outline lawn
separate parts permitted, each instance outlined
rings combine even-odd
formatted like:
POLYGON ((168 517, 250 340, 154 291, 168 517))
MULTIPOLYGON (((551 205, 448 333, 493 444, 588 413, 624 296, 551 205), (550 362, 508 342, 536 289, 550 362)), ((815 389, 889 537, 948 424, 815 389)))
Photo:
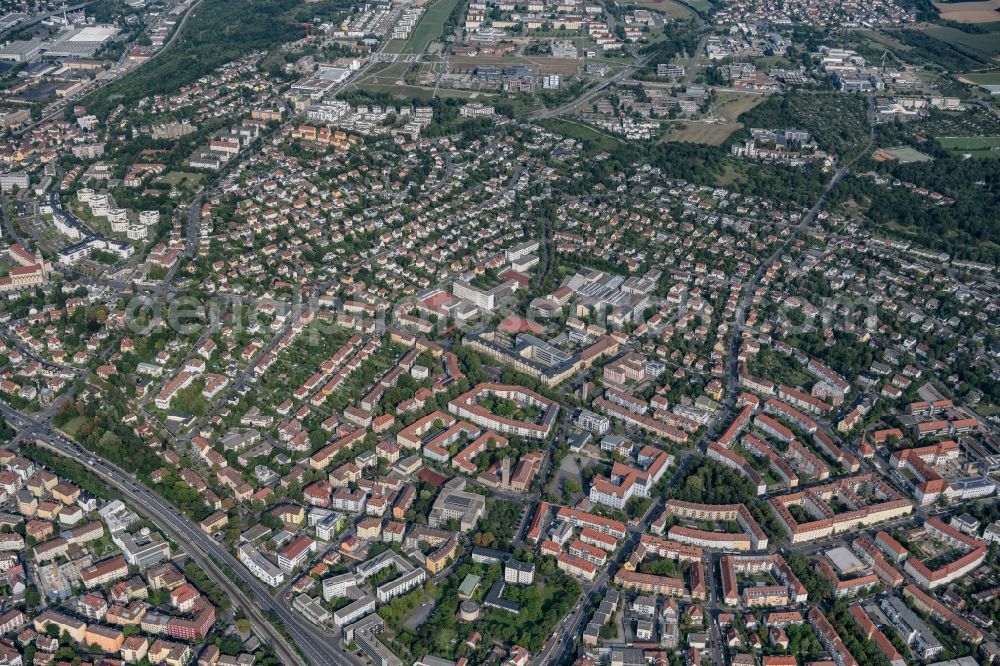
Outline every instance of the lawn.
POLYGON ((172 171, 159 178, 157 182, 161 182, 172 186, 176 186, 185 181, 189 182, 193 185, 197 185, 204 177, 203 174, 178 171, 172 171))
POLYGON ((985 136, 981 137, 971 136, 962 137, 955 136, 951 137, 937 137, 937 141, 946 149, 957 152, 966 153, 970 153, 975 157, 1000 157, 1000 136, 985 136))
POLYGON ((75 438, 80 429, 89 419, 85 416, 76 416, 69 420, 62 428, 63 431, 72 438, 75 438))

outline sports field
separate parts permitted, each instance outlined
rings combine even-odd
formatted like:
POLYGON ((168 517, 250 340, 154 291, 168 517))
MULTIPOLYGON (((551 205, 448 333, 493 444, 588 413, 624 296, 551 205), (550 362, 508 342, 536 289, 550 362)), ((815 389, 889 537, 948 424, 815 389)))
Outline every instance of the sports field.
POLYGON ((905 163, 921 162, 932 161, 931 157, 909 146, 899 146, 891 148, 884 149, 884 151, 900 162, 905 163))
POLYGON ((970 136, 968 137, 936 137, 937 141, 946 149, 962 153, 969 153, 974 157, 991 157, 996 158, 1000 157, 1000 136, 988 136, 980 137, 970 136))

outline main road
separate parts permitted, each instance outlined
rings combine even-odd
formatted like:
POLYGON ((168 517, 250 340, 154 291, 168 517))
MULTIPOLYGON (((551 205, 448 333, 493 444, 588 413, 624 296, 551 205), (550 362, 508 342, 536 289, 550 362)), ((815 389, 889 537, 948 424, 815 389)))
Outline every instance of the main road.
POLYGON ((868 96, 868 118, 870 126, 869 138, 865 147, 848 163, 837 169, 830 181, 815 204, 791 231, 784 243, 765 260, 761 261, 756 270, 744 286, 742 295, 737 307, 728 345, 729 361, 725 409, 720 411, 720 415, 730 413, 734 407, 737 395, 738 371, 738 352, 746 322, 747 313, 757 287, 767 269, 796 242, 800 235, 814 223, 833 190, 849 172, 854 163, 862 156, 868 153, 875 141, 874 106, 873 98, 868 96))
POLYGON ((50 426, 20 412, 0 400, 0 414, 19 431, 20 439, 34 438, 37 444, 72 459, 109 484, 127 501, 169 535, 230 597, 251 620, 260 634, 271 644, 285 664, 303 663, 303 655, 313 666, 360 666, 364 663, 354 655, 344 650, 338 638, 320 630, 291 609, 272 597, 270 591, 222 546, 158 494, 145 487, 122 469, 88 451, 50 426), (290 643, 268 620, 268 613, 278 617, 301 653, 296 652, 290 643), (221 567, 225 567, 240 581, 238 586, 221 567))
MULTIPOLYGON (((648 531, 650 524, 662 512, 666 497, 661 494, 650 506, 644 515, 627 526, 627 533, 615 554, 608 562, 595 579, 583 587, 580 597, 569 615, 561 621, 539 654, 532 658, 530 666, 545 666, 562 663, 570 654, 577 636, 581 634, 586 620, 589 620, 590 607, 593 602, 603 598, 607 591, 609 582, 628 556, 632 554, 644 533, 648 531)), ((665 486, 670 487, 676 486, 686 474, 690 466, 697 458, 696 450, 688 450, 683 454, 665 486)))
POLYGON ((597 86, 585 92, 580 96, 554 109, 543 109, 529 117, 534 120, 539 120, 551 118, 564 114, 592 100, 611 86, 628 78, 634 70, 642 68, 653 56, 647 55, 638 59, 632 64, 627 65, 619 72, 612 77, 603 81, 597 86))

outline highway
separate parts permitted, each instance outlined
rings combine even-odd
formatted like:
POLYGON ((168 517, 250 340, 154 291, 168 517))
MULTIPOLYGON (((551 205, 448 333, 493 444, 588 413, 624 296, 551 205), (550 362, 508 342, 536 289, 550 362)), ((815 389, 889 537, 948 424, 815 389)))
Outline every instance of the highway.
POLYGON ((93 3, 95 0, 89 0, 86 2, 80 3, 67 7, 48 12, 31 17, 24 21, 16 23, 12 25, 0 32, 0 36, 5 38, 7 34, 15 30, 19 31, 42 22, 52 17, 61 15, 65 12, 75 12, 93 3))
POLYGON ((136 481, 132 476, 116 466, 94 455, 58 432, 53 427, 21 413, 6 403, 0 401, 0 414, 19 431, 20 439, 33 437, 37 444, 74 460, 105 481, 138 511, 151 519, 197 562, 251 620, 259 634, 271 644, 281 659, 288 664, 302 663, 302 658, 268 619, 265 613, 273 613, 281 620, 296 645, 313 666, 360 666, 364 662, 341 648, 341 641, 307 622, 303 617, 271 596, 270 591, 222 546, 163 498, 136 481), (248 595, 221 570, 220 564, 229 568, 252 595, 248 595))

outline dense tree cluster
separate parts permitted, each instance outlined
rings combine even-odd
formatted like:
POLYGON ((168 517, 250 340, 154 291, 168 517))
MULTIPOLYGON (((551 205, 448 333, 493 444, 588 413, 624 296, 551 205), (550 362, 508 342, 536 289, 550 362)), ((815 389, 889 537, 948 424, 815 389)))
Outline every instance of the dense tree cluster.
POLYGON ((867 216, 877 225, 892 235, 913 241, 922 246, 946 252, 957 257, 991 263, 1000 262, 1000 227, 996 223, 996 211, 1000 205, 1000 171, 992 159, 965 159, 942 150, 933 155, 935 159, 929 162, 885 165, 885 174, 895 180, 912 183, 954 199, 954 204, 940 205, 907 187, 878 185, 871 177, 846 178, 834 191, 830 201, 835 205, 853 201, 867 204, 867 216))
POLYGON ((992 64, 983 60, 982 56, 958 43, 950 43, 936 38, 924 31, 904 30, 900 29, 889 31, 890 36, 908 46, 907 57, 911 59, 918 58, 935 67, 953 71, 963 71, 980 68, 992 64))
MULTIPOLYGON (((136 71, 88 95, 82 102, 91 111, 102 117, 117 104, 130 105, 147 96, 171 92, 213 71, 221 65, 240 58, 254 51, 265 50, 300 38, 304 35, 301 21, 311 18, 316 10, 314 5, 310 6, 308 16, 299 16, 300 3, 293 0, 212 0, 210 9, 197 10, 189 19, 179 44, 136 71)), ((337 4, 330 0, 325 0, 327 5, 337 4)), ((349 9, 349 4, 342 4, 343 9, 349 9)))
POLYGON ((544 557, 536 561, 536 583, 528 586, 508 585, 503 597, 521 605, 518 615, 494 609, 486 609, 482 618, 474 625, 463 624, 458 619, 458 588, 467 575, 474 574, 483 577, 477 594, 480 598, 494 581, 502 578, 501 564, 487 565, 463 564, 438 587, 432 586, 427 592, 438 601, 429 619, 415 630, 406 628, 405 619, 420 605, 423 593, 418 590, 378 609, 388 626, 396 632, 395 645, 404 647, 413 659, 429 654, 450 658, 467 657, 471 662, 480 663, 495 643, 517 643, 532 652, 538 652, 559 620, 567 615, 581 592, 580 584, 556 568, 554 558, 544 557), (463 642, 475 630, 483 636, 477 647, 473 648, 463 642))
POLYGON ((830 581, 817 570, 807 556, 796 552, 787 559, 789 565, 795 575, 808 591, 809 601, 813 603, 819 603, 832 597, 832 587, 830 581))
MULTIPOLYGON (((839 156, 843 163, 856 157, 867 144, 870 134, 865 97, 838 93, 800 92, 791 92, 783 95, 771 96, 767 101, 740 115, 739 120, 746 127, 802 129, 809 131, 822 149, 839 156)), ((736 137, 747 136, 744 132, 736 137)))
POLYGON ((699 461, 679 484, 670 488, 670 498, 698 503, 717 504, 745 503, 755 496, 755 492, 750 482, 735 472, 705 457, 699 461))

